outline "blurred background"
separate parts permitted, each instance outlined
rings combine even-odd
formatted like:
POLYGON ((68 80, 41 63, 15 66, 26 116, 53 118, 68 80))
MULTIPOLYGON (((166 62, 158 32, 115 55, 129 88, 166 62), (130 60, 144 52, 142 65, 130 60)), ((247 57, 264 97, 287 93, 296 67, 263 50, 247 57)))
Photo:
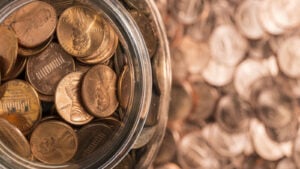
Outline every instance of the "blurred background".
POLYGON ((155 169, 295 169, 300 168, 299 102, 300 94, 300 39, 299 32, 300 16, 300 0, 160 0, 155 0, 163 19, 168 37, 171 53, 173 81, 168 127, 161 149, 153 165, 155 169))

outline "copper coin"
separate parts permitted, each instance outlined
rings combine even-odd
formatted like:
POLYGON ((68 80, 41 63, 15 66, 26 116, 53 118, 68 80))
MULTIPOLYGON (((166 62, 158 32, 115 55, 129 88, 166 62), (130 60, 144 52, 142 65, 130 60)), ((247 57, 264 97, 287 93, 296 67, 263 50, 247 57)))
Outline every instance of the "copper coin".
POLYGON ((20 80, 12 80, 3 84, 2 88, 5 88, 4 94, 0 101, 0 116, 6 119, 14 125, 18 127, 24 134, 28 134, 31 130, 33 125, 39 120, 41 116, 41 112, 40 101, 37 93, 30 84, 24 81, 20 80))
POLYGON ((297 169, 296 165, 293 159, 291 158, 285 158, 281 160, 280 160, 277 165, 276 168, 277 169, 297 169))
POLYGON ((134 159, 132 158, 130 154, 129 154, 115 167, 113 168, 116 169, 134 169, 134 159))
POLYGON ((129 103, 130 97, 132 94, 132 83, 131 74, 130 70, 128 66, 125 66, 119 78, 118 83, 118 97, 120 105, 123 109, 126 109, 129 103))
POLYGON ((108 21, 103 20, 102 24, 104 25, 103 28, 103 39, 97 50, 91 55, 83 58, 78 58, 78 60, 84 63, 89 64, 93 64, 104 63, 110 59, 113 55, 115 52, 118 45, 118 37, 117 35, 108 21))
POLYGON ((53 102, 54 100, 54 95, 45 95, 41 93, 38 93, 39 98, 41 101, 48 102, 53 102))
POLYGON ((87 64, 82 63, 78 61, 75 61, 75 71, 80 72, 86 73, 92 66, 87 64))
POLYGON ((203 137, 201 131, 195 131, 183 137, 178 146, 178 156, 177 158, 180 165, 185 169, 205 168, 214 169, 221 169, 221 164, 218 158, 216 153, 208 144, 203 137))
POLYGON ((13 68, 15 64, 17 58, 18 42, 17 38, 15 33, 4 26, 0 26, 0 35, 1 33, 0 40, 0 70, 2 78, 8 75, 13 68))
POLYGON ((52 0, 41 0, 48 3, 54 7, 58 16, 61 15, 62 12, 73 5, 74 4, 74 0, 54 0, 56 1, 52 0))
POLYGON ((232 82, 235 69, 235 67, 224 64, 214 60, 215 59, 211 59, 208 64, 206 68, 204 70, 202 74, 205 81, 211 85, 219 87, 224 86, 232 82))
POLYGON ((91 55, 97 50, 101 43, 103 39, 103 28, 101 24, 101 19, 97 14, 97 12, 90 8, 83 6, 73 6, 64 11, 61 15, 58 22, 57 31, 58 40, 65 51, 74 56, 79 57, 83 57, 91 55))
POLYGON ((250 107, 250 105, 248 105, 244 102, 241 101, 237 95, 227 95, 223 97, 222 97, 219 102, 217 106, 216 115, 215 113, 215 118, 220 127, 224 130, 230 133, 234 133, 239 132, 246 131, 248 130, 250 118, 248 117, 248 113, 252 113, 250 107))
POLYGON ((158 37, 157 33, 153 24, 154 24, 152 20, 143 13, 139 11, 134 10, 130 10, 132 11, 129 11, 131 15, 136 22, 144 38, 146 45, 148 49, 149 55, 151 57, 153 57, 156 52, 158 48, 158 37))
POLYGON ((52 41, 54 36, 52 34, 52 36, 41 44, 33 48, 28 48, 21 46, 19 46, 18 50, 18 54, 21 56, 25 57, 32 56, 38 54, 44 50, 49 46, 52 41))
POLYGON ((300 160, 299 162, 300 156, 300 130, 298 130, 296 139, 293 141, 294 146, 293 147, 293 158, 295 163, 298 169, 300 166, 300 160))
POLYGON ((209 43, 212 57, 217 61, 226 64, 230 66, 234 66, 240 62, 245 56, 247 49, 248 45, 246 39, 242 36, 240 34, 233 25, 228 25, 224 24, 226 25, 221 25, 215 28, 210 38, 209 43))
POLYGON ((265 129, 264 125, 257 120, 252 120, 251 123, 250 128, 250 132, 252 140, 256 153, 263 158, 270 161, 275 161, 281 158, 285 155, 284 152, 284 147, 288 147, 289 150, 291 150, 292 146, 291 142, 279 143, 276 142, 270 139, 267 134, 265 129))
POLYGON ((260 24, 258 16, 259 8, 261 4, 260 1, 246 0, 240 4, 237 10, 236 16, 235 18, 237 25, 241 31, 247 38, 252 39, 257 39, 261 38, 264 34, 264 31, 261 25, 260 24))
POLYGON ((75 64, 73 58, 64 51, 59 45, 55 43, 51 43, 48 48, 38 55, 33 57, 29 57, 26 69, 29 82, 30 82, 37 91, 45 95, 54 95, 58 82, 66 75, 71 72, 75 71, 75 64))
POLYGON ((167 128, 161 147, 160 145, 160 149, 154 162, 156 164, 162 164, 166 163, 170 161, 175 157, 176 153, 176 149, 173 147, 176 147, 176 144, 172 131, 171 131, 168 129, 167 128))
POLYGON ((161 104, 160 105, 161 97, 162 96, 158 95, 154 90, 152 93, 152 94, 150 106, 147 118, 145 124, 146 128, 147 127, 153 126, 158 124, 160 116, 160 113, 159 115, 161 104))
POLYGON ((300 37, 294 36, 296 37, 293 37, 289 38, 282 43, 279 47, 278 56, 278 63, 280 68, 283 73, 292 78, 299 78, 300 76, 300 70, 298 65, 300 64, 300 53, 297 48, 300 43, 300 37))
POLYGON ((150 127, 144 127, 139 136, 135 142, 132 148, 134 149, 138 149, 143 147, 150 142, 153 137, 154 137, 155 133, 157 130, 157 126, 154 126, 150 127))
MULTIPOLYGON (((82 128, 77 132, 78 140, 78 149, 73 159, 75 161, 84 159, 88 159, 93 153, 94 152, 102 150, 102 152, 105 147, 105 143, 106 143, 111 140, 111 138, 113 135, 113 130, 107 125, 106 124, 97 122, 98 123, 92 123, 87 125, 82 128)), ((97 154, 98 157, 101 156, 100 154, 97 154)))
POLYGON ((120 44, 122 43, 119 43, 113 58, 114 64, 114 68, 118 76, 119 75, 120 75, 123 68, 128 62, 127 60, 128 60, 127 56, 124 50, 122 45, 120 44))
POLYGON ((22 157, 27 159, 30 158, 31 155, 30 146, 26 138, 21 132, 19 129, 12 125, 4 119, 0 118, 0 136, 1 144, 3 144, 13 152, 22 157))
POLYGON ((60 81, 57 87, 55 95, 55 102, 56 108, 59 114, 63 119, 69 123, 76 125, 83 125, 89 123, 93 118, 93 116, 89 115, 83 107, 80 100, 80 85, 83 74, 83 73, 79 72, 75 72, 67 75, 60 81))
POLYGON ((6 81, 12 79, 14 79, 20 75, 24 70, 27 63, 27 58, 25 58, 18 56, 16 60, 15 66, 13 68, 10 73, 6 76, 2 77, 2 79, 0 80, 6 81))
POLYGON ((20 8, 14 13, 10 16, 6 22, 10 26, 11 26, 16 33, 18 38, 19 42, 22 46, 30 48, 35 47, 47 40, 54 32, 56 27, 57 19, 56 13, 54 8, 50 5, 44 2, 40 1, 34 1, 20 8))
POLYGON ((50 120, 39 124, 35 129, 32 134, 30 140, 31 150, 35 158, 47 164, 62 164, 72 159, 75 154, 77 150, 78 144, 77 135, 71 127, 64 123, 54 120, 50 120))
POLYGON ((112 115, 117 108, 119 103, 118 102, 117 98, 116 89, 117 78, 115 73, 110 67, 102 65, 96 65, 87 72, 83 79, 81 93, 83 102, 86 108, 88 109, 90 113, 98 117, 106 117, 112 115))
POLYGON ((206 137, 208 144, 218 153, 224 157, 234 157, 242 153, 243 153, 244 150, 246 146, 248 137, 247 136, 246 132, 236 133, 231 134, 226 132, 220 128, 221 127, 217 124, 215 123, 211 125, 206 125, 203 132, 204 137, 206 137))
POLYGON ((167 164, 160 165, 154 168, 157 169, 181 169, 177 164, 173 163, 165 163, 167 164))

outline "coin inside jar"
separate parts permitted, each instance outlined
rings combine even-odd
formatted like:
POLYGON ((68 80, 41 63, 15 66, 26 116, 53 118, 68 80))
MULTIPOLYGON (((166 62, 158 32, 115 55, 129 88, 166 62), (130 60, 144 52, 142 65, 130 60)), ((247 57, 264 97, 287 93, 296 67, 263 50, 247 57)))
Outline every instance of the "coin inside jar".
POLYGON ((30 141, 31 150, 35 158, 45 163, 50 164, 61 164, 66 162, 72 159, 75 154, 77 150, 78 144, 77 135, 71 127, 66 124, 59 121, 52 120, 41 123, 36 127, 31 136, 30 141))
POLYGON ((103 65, 96 65, 87 72, 83 79, 81 92, 82 98, 83 103, 90 113, 98 117, 106 117, 112 115, 117 108, 119 104, 117 99, 116 92, 117 79, 116 74, 110 67, 103 65))
POLYGON ((62 79, 59 83, 56 90, 55 97, 56 108, 61 117, 68 122, 75 125, 81 125, 89 123, 93 118, 93 116, 89 115, 84 108, 81 103, 80 98, 80 84, 83 74, 84 73, 79 72, 75 72, 69 74, 62 79))
POLYGON ((13 80, 5 83, 1 88, 4 88, 4 93, 0 101, 0 117, 7 119, 11 123, 19 128, 24 134, 28 134, 31 130, 33 125, 39 120, 41 116, 40 111, 41 113, 40 101, 37 93, 30 84, 24 81, 20 80, 13 80))

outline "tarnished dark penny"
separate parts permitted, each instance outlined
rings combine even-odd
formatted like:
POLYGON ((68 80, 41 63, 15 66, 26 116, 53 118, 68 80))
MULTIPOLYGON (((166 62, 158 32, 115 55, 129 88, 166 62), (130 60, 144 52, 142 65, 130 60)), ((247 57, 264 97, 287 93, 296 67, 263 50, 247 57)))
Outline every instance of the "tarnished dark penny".
POLYGON ((152 96, 150 106, 148 115, 146 120, 145 125, 147 127, 153 126, 158 124, 160 116, 159 112, 160 106, 161 96, 156 93, 157 92, 152 92, 152 96))
POLYGON ((5 24, 10 26, 16 32, 19 42, 22 46, 30 48, 35 47, 39 45, 45 41, 50 38, 55 30, 57 22, 57 18, 55 10, 52 6, 44 2, 40 1, 34 1, 20 8, 14 13, 6 19, 5 24))
POLYGON ((143 147, 150 142, 154 135, 157 129, 157 126, 153 126, 149 127, 144 127, 141 133, 135 142, 132 148, 134 149, 138 149, 143 147))
POLYGON ((94 10, 85 6, 73 6, 64 11, 61 15, 58 22, 57 29, 57 36, 62 48, 70 54, 77 57, 85 57, 93 54, 98 48, 103 40, 103 28, 101 24, 102 17, 101 19, 94 10))
POLYGON ((78 61, 75 61, 75 71, 80 72, 86 73, 92 66, 92 65, 85 64, 78 61))
POLYGON ((134 161, 130 154, 129 154, 115 167, 113 168, 116 169, 133 169, 134 167, 134 161))
POLYGON ((125 66, 119 78, 118 83, 118 97, 120 105, 123 109, 126 109, 128 105, 130 97, 132 93, 132 89, 131 89, 133 81, 132 83, 131 73, 130 70, 128 66, 125 66))
POLYGON ((114 64, 114 68, 116 72, 117 75, 120 75, 122 71, 124 66, 128 63, 127 59, 128 59, 122 46, 121 43, 119 43, 114 56, 113 58, 114 64))
POLYGON ((45 41, 41 44, 33 48, 28 48, 20 46, 19 46, 18 50, 18 54, 21 56, 26 57, 35 55, 41 52, 47 48, 50 44, 52 41, 54 36, 51 36, 50 38, 45 41))
POLYGON ((58 82, 66 75, 71 72, 75 71, 75 64, 73 58, 64 51, 59 45, 55 43, 51 43, 48 48, 38 55, 33 57, 29 57, 26 69, 26 73, 29 81, 37 91, 45 95, 54 95, 58 82))
POLYGON ((246 131, 248 130, 250 118, 248 117, 248 113, 252 113, 250 106, 240 100, 237 95, 228 95, 221 98, 217 106, 216 114, 215 115, 216 120, 220 127, 228 132, 233 133, 237 132, 246 131))
POLYGON ((81 92, 82 98, 83 103, 90 113, 98 117, 106 117, 112 115, 117 108, 119 103, 118 104, 116 87, 117 83, 117 78, 115 73, 110 67, 102 65, 96 65, 87 72, 83 79, 81 92))
POLYGON ((60 116, 66 121, 71 124, 78 125, 83 125, 89 123, 93 118, 94 117, 87 113, 82 104, 80 98, 80 85, 83 74, 84 73, 78 72, 74 72, 65 76, 59 83, 56 90, 55 97, 55 102, 56 108, 60 116))
POLYGON ((0 144, 2 144, 8 148, 14 153, 26 159, 28 159, 31 155, 30 146, 26 138, 21 132, 20 130, 8 122, 4 119, 0 118, 0 144))
POLYGON ((37 93, 30 84, 24 81, 20 80, 12 80, 5 83, 1 88, 5 88, 4 93, 0 101, 0 117, 7 119, 11 123, 20 129, 24 134, 28 134, 31 130, 33 125, 39 120, 41 116, 41 112, 40 101, 37 93))
POLYGON ((51 120, 39 124, 35 129, 32 134, 30 140, 31 150, 35 158, 45 163, 50 164, 62 164, 72 159, 76 152, 77 151, 78 143, 77 135, 71 127, 64 123, 59 121, 51 120))
POLYGON ((0 69, 1 77, 3 78, 9 74, 13 68, 15 64, 17 58, 18 42, 17 38, 15 33, 4 26, 0 26, 0 35, 1 33, 0 40, 0 69))
POLYGON ((153 25, 153 22, 143 13, 139 11, 133 10, 131 10, 130 13, 133 18, 136 22, 139 27, 142 34, 144 38, 150 57, 152 57, 156 52, 158 47, 158 43, 157 34, 153 25))
MULTIPOLYGON (((110 141, 113 131, 107 124, 96 122, 98 123, 92 123, 87 125, 82 128, 77 132, 78 140, 78 149, 73 159, 75 161, 84 159, 88 159, 93 153, 93 152, 103 150, 104 146, 106 142, 110 141)), ((97 154, 100 158, 101 158, 101 154, 97 154)))
POLYGON ((13 68, 8 75, 3 77, 1 80, 6 81, 8 80, 17 78, 23 71, 24 70, 27 63, 27 58, 20 57, 18 56, 16 60, 16 62, 13 68))

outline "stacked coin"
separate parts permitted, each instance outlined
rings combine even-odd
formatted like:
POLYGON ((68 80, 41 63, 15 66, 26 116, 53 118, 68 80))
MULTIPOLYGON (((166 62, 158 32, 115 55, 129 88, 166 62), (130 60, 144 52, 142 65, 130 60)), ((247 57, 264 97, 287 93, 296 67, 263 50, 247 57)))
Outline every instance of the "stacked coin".
POLYGON ((188 169, 200 168, 219 169, 251 169, 255 168, 274 169, 293 169, 300 168, 299 157, 300 144, 299 125, 299 103, 300 55, 297 47, 300 42, 300 35, 298 29, 300 25, 298 14, 300 6, 300 0, 226 0, 178 0, 155 0, 166 22, 166 30, 170 41, 173 79, 172 95, 169 116, 168 130, 157 158, 154 163, 153 168, 162 169, 175 169, 179 168, 188 169))
MULTIPOLYGON (((2 143, 18 155, 28 160, 37 161, 52 165, 63 164, 70 161, 75 163, 89 158, 95 153, 107 150, 106 144, 123 125, 126 110, 130 102, 133 91, 134 76, 128 63, 128 57, 122 44, 113 26, 103 14, 97 12, 91 7, 84 5, 80 1, 60 0, 56 2, 44 0, 46 1, 34 1, 19 8, 6 18, 0 27, 0 68, 2 84, 0 88, 0 139, 2 143)), ((145 23, 142 19, 152 20, 138 8, 127 7, 136 21, 145 37, 146 42, 151 58, 157 58, 158 40, 152 24, 145 23)), ((156 105, 155 103, 152 112, 140 139, 135 144, 134 149, 140 149, 148 143, 155 131, 157 122, 156 105)), ((135 159, 131 154, 119 166, 125 165, 133 169, 135 159)), ((159 99, 153 96, 154 103, 159 99)))

